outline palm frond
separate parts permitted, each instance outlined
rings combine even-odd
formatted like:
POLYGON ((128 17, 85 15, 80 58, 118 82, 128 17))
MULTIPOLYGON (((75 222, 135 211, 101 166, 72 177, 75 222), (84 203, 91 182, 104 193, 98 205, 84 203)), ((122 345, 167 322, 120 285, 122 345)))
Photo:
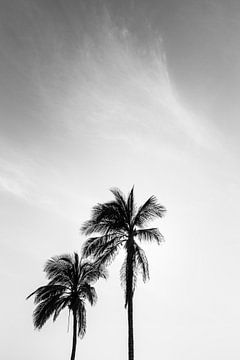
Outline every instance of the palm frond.
POLYGON ((76 268, 78 268, 80 261, 78 253, 74 252, 73 256, 74 254, 74 264, 76 268))
POLYGON ((112 235, 114 236, 107 242, 97 249, 96 253, 95 254, 96 258, 98 258, 102 256, 106 251, 111 248, 120 246, 126 241, 125 236, 125 235, 120 234, 120 235, 117 233, 112 235))
POLYGON ((107 233, 109 229, 109 225, 108 222, 104 221, 98 222, 96 220, 92 219, 83 223, 82 227, 81 228, 81 232, 87 236, 92 234, 97 233, 103 234, 107 233))
POLYGON ((123 306, 127 307, 128 303, 128 302, 133 295, 134 293, 137 281, 137 268, 135 260, 135 258, 133 258, 133 260, 131 264, 132 269, 129 269, 127 262, 127 255, 122 265, 120 270, 120 274, 121 286, 122 286, 124 290, 125 300, 125 305, 123 306), (129 274, 131 270, 132 275, 132 288, 129 287, 129 281, 128 281, 130 274, 129 274))
POLYGON ((48 279, 57 282, 68 283, 72 276, 72 264, 73 264, 72 260, 71 255, 67 254, 59 256, 57 256, 53 257, 47 261, 44 267, 44 271, 46 272, 48 279))
POLYGON ((83 302, 80 302, 78 307, 76 315, 77 315, 78 331, 78 336, 81 338, 83 338, 86 332, 86 310, 83 302))
POLYGON ((42 327, 49 318, 54 315, 54 313, 58 308, 61 304, 61 298, 58 297, 60 296, 54 295, 45 300, 40 302, 36 307, 34 311, 33 316, 34 327, 38 329, 41 329, 42 327))
POLYGON ((114 196, 116 201, 120 206, 120 207, 122 210, 122 214, 125 218, 126 221, 127 219, 127 207, 126 200, 124 194, 119 190, 121 189, 115 188, 111 188, 110 190, 114 196))
POLYGON ((145 240, 150 242, 155 241, 159 244, 164 241, 164 237, 163 236, 158 229, 159 228, 148 228, 146 229, 140 229, 135 231, 135 234, 138 238, 141 241, 145 240))
POLYGON ((91 305, 95 305, 97 301, 97 294, 95 288, 87 283, 84 283, 79 289, 79 296, 84 299, 87 299, 91 305))
POLYGON ((109 275, 108 271, 103 263, 102 264, 100 259, 96 259, 93 264, 93 266, 97 268, 98 273, 94 280, 92 281, 90 281, 90 283, 94 283, 97 280, 101 278, 106 280, 107 279, 109 275))
POLYGON ((81 264, 80 272, 80 276, 79 285, 87 283, 91 284, 96 282, 99 278, 102 278, 106 279, 108 275, 108 273, 104 266, 98 261, 90 262, 86 260, 83 260, 81 264))
POLYGON ((121 285, 124 290, 124 294, 126 291, 126 266, 127 258, 125 258, 123 263, 120 269, 120 279, 121 285))
POLYGON ((135 253, 134 251, 135 259, 136 263, 138 268, 142 274, 142 277, 144 282, 148 280, 149 278, 149 268, 148 261, 146 255, 144 251, 139 245, 135 244, 135 253))
POLYGON ((110 231, 114 231, 119 229, 126 228, 127 222, 126 210, 116 201, 112 201, 107 203, 102 204, 98 204, 94 206, 92 212, 91 219, 87 221, 82 225, 81 230, 82 233, 88 236, 94 233, 99 233, 104 235, 110 232, 110 231))
POLYGON ((111 263, 114 259, 118 253, 120 248, 121 243, 120 243, 116 246, 110 246, 105 250, 103 254, 96 259, 97 262, 103 266, 107 266, 111 264, 111 263))
POLYGON ((70 302, 69 296, 65 297, 64 297, 60 299, 59 298, 59 303, 55 310, 53 317, 53 321, 55 321, 63 309, 67 306, 69 306, 69 300, 70 302))
POLYGON ((48 285, 40 287, 28 296, 26 299, 28 299, 32 296, 35 295, 34 303, 36 303, 36 304, 42 301, 44 301, 53 296, 61 296, 65 291, 66 293, 66 286, 63 285, 49 284, 48 285))
POLYGON ((134 186, 133 186, 129 194, 127 202, 128 218, 129 224, 133 223, 132 222, 132 218, 134 217, 136 209, 135 207, 134 200, 134 186))
POLYGON ((124 221, 122 217, 118 215, 118 210, 115 209, 115 213, 114 217, 106 219, 104 219, 98 222, 92 219, 84 223, 81 229, 83 234, 87 235, 87 236, 92 234, 97 233, 104 235, 120 230, 124 229, 127 230, 128 228, 128 224, 124 221))
POLYGON ((111 239, 112 235, 110 234, 108 235, 107 235, 96 237, 92 237, 87 239, 84 243, 82 249, 82 253, 84 257, 95 256, 95 255, 99 248, 100 248, 109 240, 107 239, 111 239))
MULTIPOLYGON (((52 259, 55 259, 56 262, 60 261, 64 261, 66 263, 71 267, 74 263, 74 259, 75 260, 73 256, 70 254, 63 254, 65 255, 56 256, 52 259)), ((75 252, 74 255, 75 257, 75 254, 78 256, 75 252)), ((61 265, 65 265, 67 264, 63 264, 61 265)))
POLYGON ((159 204, 155 196, 151 196, 139 209, 135 217, 134 221, 135 225, 141 227, 145 225, 148 221, 152 220, 157 217, 163 217, 163 216, 166 211, 165 207, 159 204))

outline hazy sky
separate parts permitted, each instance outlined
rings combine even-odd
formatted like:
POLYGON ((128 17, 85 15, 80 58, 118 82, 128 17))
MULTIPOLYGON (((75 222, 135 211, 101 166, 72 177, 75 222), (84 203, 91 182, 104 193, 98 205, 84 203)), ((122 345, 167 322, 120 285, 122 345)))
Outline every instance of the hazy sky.
MULTIPOLYGON (((109 188, 117 186, 127 194, 134 183, 138 205, 153 193, 168 210, 166 217, 157 224, 167 240, 161 247, 145 245, 150 265, 150 283, 142 284, 140 277, 136 288, 134 314, 136 359, 193 360, 238 360, 240 355, 239 331, 240 311, 239 269, 240 237, 238 213, 240 198, 239 134, 240 50, 240 0, 137 0, 87 0, 0 0, 0 214, 2 295, 0 312, 1 358, 7 360, 53 359, 64 360, 70 356, 72 338, 71 331, 67 332, 67 310, 53 325, 50 320, 40 332, 33 330, 32 317, 33 301, 24 301, 27 295, 46 282, 42 269, 45 261, 53 255, 80 250, 84 239, 78 234, 82 222, 88 219, 93 204, 111 199, 109 188)), ((78 345, 77 358, 119 360, 127 357, 127 318, 119 276, 121 257, 110 267, 110 280, 97 284, 99 302, 94 308, 87 308, 87 335, 78 345)))

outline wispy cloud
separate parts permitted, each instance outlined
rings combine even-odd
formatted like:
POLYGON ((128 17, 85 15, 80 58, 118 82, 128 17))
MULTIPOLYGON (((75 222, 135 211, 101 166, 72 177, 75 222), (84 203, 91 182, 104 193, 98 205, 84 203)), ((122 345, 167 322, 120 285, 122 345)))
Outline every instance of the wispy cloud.
MULTIPOLYGON (((195 115, 181 100, 178 90, 172 81, 167 64, 160 34, 154 34, 152 43, 145 47, 135 40, 135 35, 126 26, 114 24, 108 12, 104 12, 94 18, 98 32, 86 29, 83 35, 78 34, 79 29, 75 28, 77 36, 70 38, 74 51, 67 53, 68 41, 59 37, 58 33, 53 29, 45 44, 48 63, 44 61, 44 51, 39 51, 38 35, 35 42, 31 40, 31 46, 35 46, 35 57, 27 59, 31 65, 31 84, 33 84, 36 97, 34 103, 25 102, 23 110, 22 104, 16 102, 19 108, 18 117, 14 119, 17 128, 22 124, 21 132, 13 137, 9 128, 5 141, 1 144, 3 157, 0 166, 0 187, 18 197, 60 213, 70 218, 78 218, 79 203, 84 203, 84 197, 78 198, 79 189, 88 188, 89 181, 102 171, 103 163, 105 167, 103 181, 107 181, 108 175, 113 173, 113 162, 119 166, 119 173, 125 165, 125 159, 131 159, 140 164, 142 160, 142 153, 148 149, 149 153, 153 152, 160 157, 165 148, 173 150, 176 157, 176 150, 188 151, 197 147, 209 151, 215 151, 219 146, 218 141, 219 137, 209 123, 195 115), (30 120, 21 123, 28 115, 30 120), (50 57, 48 50, 53 49, 50 57), (29 113, 24 111, 29 107, 29 113)), ((25 64, 22 68, 22 77, 26 74, 25 64)))
MULTIPOLYGON (((41 91, 48 103, 55 101, 55 117, 64 124, 67 131, 71 131, 73 137, 78 137, 81 132, 81 139, 102 134, 103 138, 113 136, 123 138, 124 134, 136 136, 146 135, 145 130, 147 129, 149 135, 161 138, 163 133, 166 141, 172 142, 172 146, 177 145, 176 132, 180 135, 179 139, 182 145, 186 143, 184 136, 192 143, 202 147, 213 148, 217 145, 216 131, 207 120, 198 116, 183 103, 178 89, 171 79, 166 61, 160 34, 154 37, 151 46, 143 51, 134 41, 134 35, 128 29, 115 26, 112 22, 110 16, 105 14, 104 20, 101 24, 98 34, 86 35, 83 41, 71 60, 71 69, 67 59, 65 64, 61 61, 65 75, 67 68, 68 74, 68 92, 61 85, 57 90, 55 84, 48 79, 48 83, 40 82, 41 91)), ((100 22, 99 17, 95 20, 100 22)))
MULTIPOLYGON (((53 212, 73 222, 78 220, 78 215, 76 210, 79 200, 76 192, 72 191, 68 184, 63 182, 57 183, 56 178, 49 176, 49 168, 42 168, 38 163, 34 163, 32 159, 30 160, 23 156, 17 160, 10 162, 1 160, 0 167, 0 191, 8 192, 12 195, 17 197, 31 205, 40 207, 53 212)), ((61 175, 59 173, 57 177, 61 175)))

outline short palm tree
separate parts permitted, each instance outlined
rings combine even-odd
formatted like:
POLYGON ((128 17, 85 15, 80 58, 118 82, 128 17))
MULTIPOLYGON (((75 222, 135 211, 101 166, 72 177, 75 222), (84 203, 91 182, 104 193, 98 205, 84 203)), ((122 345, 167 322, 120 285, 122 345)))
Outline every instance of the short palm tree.
POLYGON ((122 246, 126 251, 126 257, 120 271, 121 281, 125 291, 125 305, 128 311, 128 360, 134 360, 134 354, 133 319, 133 297, 138 271, 142 272, 143 282, 149 278, 148 262, 144 251, 139 245, 136 240, 143 241, 154 241, 159 245, 163 239, 163 237, 157 228, 145 228, 148 222, 156 218, 161 218, 166 211, 164 207, 158 203, 156 197, 152 196, 141 206, 137 209, 134 199, 134 187, 131 191, 126 199, 119 189, 111 189, 114 196, 114 200, 103 204, 98 204, 93 208, 91 219, 85 222, 81 229, 84 234, 88 236, 98 232, 98 236, 88 238, 83 246, 83 256, 88 257, 93 257, 103 264, 109 264, 116 255, 122 246))
POLYGON ((33 314, 34 327, 39 330, 52 315, 54 322, 63 309, 67 307, 72 314, 73 318, 73 340, 72 345, 71 360, 75 359, 77 339, 77 335, 82 338, 85 334, 86 328, 86 312, 85 301, 88 300, 91 305, 96 304, 97 296, 95 289, 91 284, 101 277, 106 279, 106 270, 97 262, 90 262, 86 260, 79 259, 78 253, 69 254, 53 257, 46 262, 44 269, 49 281, 47 285, 40 287, 28 296, 27 299, 34 295, 36 307, 33 314))

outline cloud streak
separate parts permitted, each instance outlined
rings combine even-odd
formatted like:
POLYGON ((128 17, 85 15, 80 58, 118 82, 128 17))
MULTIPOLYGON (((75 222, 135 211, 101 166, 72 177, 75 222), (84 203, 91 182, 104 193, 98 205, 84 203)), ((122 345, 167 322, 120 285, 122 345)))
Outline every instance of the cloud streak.
MULTIPOLYGON (((17 86, 33 90, 35 101, 30 103, 26 90, 26 99, 21 103, 15 97, 16 109, 14 118, 10 108, 7 117, 12 119, 12 127, 8 128, 7 122, 3 137, 2 150, 3 158, 0 171, 0 184, 2 189, 26 200, 65 214, 67 206, 69 218, 77 217, 79 188, 86 187, 90 179, 94 178, 94 171, 101 172, 101 166, 106 166, 106 173, 111 172, 115 163, 124 168, 124 159, 137 163, 141 163, 142 154, 145 149, 158 155, 160 160, 166 148, 176 156, 176 151, 186 151, 198 149, 202 151, 216 151, 219 147, 219 137, 215 129, 193 113, 181 101, 168 69, 160 33, 152 33, 152 28, 146 27, 147 37, 152 38, 151 44, 141 45, 136 36, 126 24, 115 24, 106 8, 98 14, 90 12, 84 29, 82 24, 78 27, 72 12, 72 20, 65 39, 60 35, 66 32, 67 22, 61 27, 60 23, 61 17, 53 19, 51 13, 44 19, 44 23, 36 22, 30 39, 19 38, 15 32, 16 39, 27 47, 27 61, 31 70, 28 75, 22 53, 17 55, 15 61, 19 78, 17 86), (49 35, 42 43, 40 34, 45 34, 44 26, 51 23, 49 35), (96 25, 88 29, 89 18, 96 25), (21 130, 13 135, 12 128, 21 130), (32 56, 29 49, 34 49, 32 56)), ((27 29, 33 25, 30 15, 27 29)), ((41 17, 42 9, 38 7, 37 14, 41 17)), ((13 55, 10 44, 6 51, 13 55)))

